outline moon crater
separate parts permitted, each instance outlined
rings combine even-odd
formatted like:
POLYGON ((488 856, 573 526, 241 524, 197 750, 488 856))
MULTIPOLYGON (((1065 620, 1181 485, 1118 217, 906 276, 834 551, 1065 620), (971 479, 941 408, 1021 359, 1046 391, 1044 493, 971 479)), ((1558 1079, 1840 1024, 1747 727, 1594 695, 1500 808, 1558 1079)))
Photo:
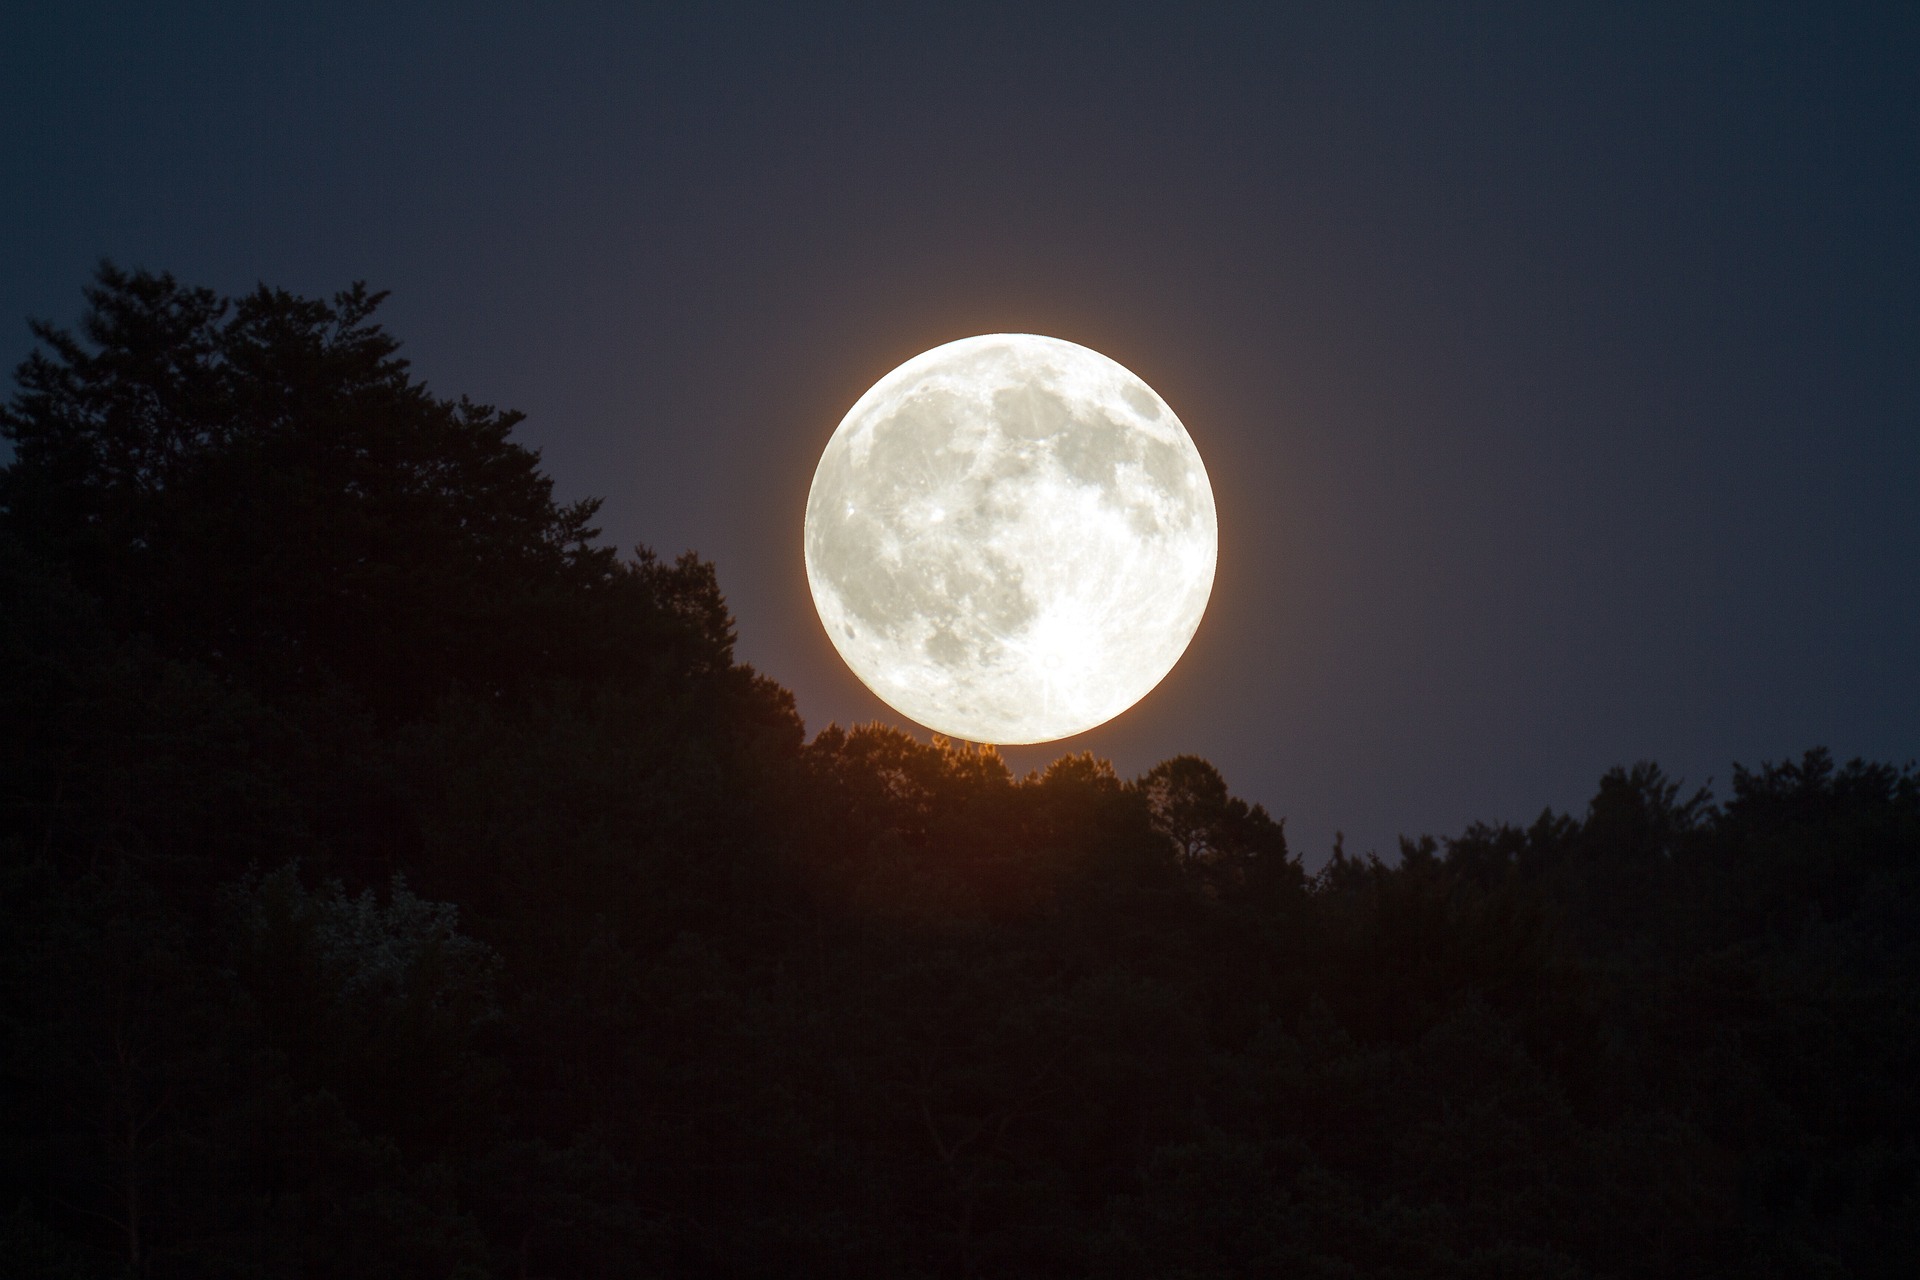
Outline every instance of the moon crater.
POLYGON ((939 732, 971 740, 1008 744, 1047 741, 1091 729, 1137 702, 1169 671, 1191 640, 1210 593, 1218 550, 1212 491, 1197 450, 1173 411, 1136 375, 1096 352, 1059 339, 1004 333, 961 340, 921 354, 888 374, 853 406, 825 448, 808 498, 804 544, 809 585, 829 637, 857 676, 894 709, 939 732))

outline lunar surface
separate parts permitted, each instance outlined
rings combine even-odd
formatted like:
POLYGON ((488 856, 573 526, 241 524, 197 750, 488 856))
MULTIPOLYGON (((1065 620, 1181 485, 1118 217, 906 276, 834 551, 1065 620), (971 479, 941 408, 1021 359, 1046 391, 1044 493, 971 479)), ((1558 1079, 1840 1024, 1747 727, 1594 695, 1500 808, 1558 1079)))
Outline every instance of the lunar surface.
POLYGON ((826 632, 853 672, 889 706, 936 732, 977 742, 1011 744, 1051 741, 1093 728, 1131 707, 1164 677, 1187 647, 1207 603, 1216 567, 1217 523, 1211 488, 1198 451, 1174 413, 1146 383, 1116 362, 1078 344, 1036 335, 1000 334, 963 339, 920 354, 885 376, 852 407, 826 446, 809 493, 804 541, 808 581, 826 632))

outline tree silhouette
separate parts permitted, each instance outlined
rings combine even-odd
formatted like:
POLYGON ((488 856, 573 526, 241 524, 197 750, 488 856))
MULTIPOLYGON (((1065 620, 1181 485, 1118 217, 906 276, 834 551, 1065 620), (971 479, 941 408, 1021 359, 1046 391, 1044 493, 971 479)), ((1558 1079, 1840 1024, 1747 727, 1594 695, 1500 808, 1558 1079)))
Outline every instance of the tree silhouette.
POLYGON ((1404 840, 1394 861, 1342 849, 1309 881, 1275 820, 1197 756, 1175 756, 1131 781, 1085 752, 1017 778, 995 752, 870 724, 805 736, 788 693, 734 660, 734 626, 711 565, 597 548, 590 503, 559 504, 507 413, 432 396, 412 378, 361 287, 321 303, 265 288, 238 299, 103 267, 77 338, 45 326, 0 424, 18 452, 0 474, 0 1148, 0 1271, 60 1277, 701 1276, 1760 1276, 1913 1274, 1920 1203, 1920 773, 1826 755, 1739 769, 1719 803, 1644 764, 1607 772, 1584 811, 1404 840))
POLYGON ((596 499, 557 505, 535 454, 508 439, 522 415, 430 395, 373 317, 384 296, 357 285, 326 303, 263 287, 236 300, 109 264, 99 269, 78 336, 43 323, 0 427, 17 452, 0 480, 6 524, 36 556, 61 566, 127 630, 152 636, 164 649, 257 684, 301 689, 341 683, 384 714, 413 714, 453 688, 497 694, 539 679, 596 677, 632 660, 634 643, 672 625, 706 649, 699 661, 725 667, 732 636, 715 625, 716 589, 689 565, 621 564, 611 549, 593 546, 596 499))

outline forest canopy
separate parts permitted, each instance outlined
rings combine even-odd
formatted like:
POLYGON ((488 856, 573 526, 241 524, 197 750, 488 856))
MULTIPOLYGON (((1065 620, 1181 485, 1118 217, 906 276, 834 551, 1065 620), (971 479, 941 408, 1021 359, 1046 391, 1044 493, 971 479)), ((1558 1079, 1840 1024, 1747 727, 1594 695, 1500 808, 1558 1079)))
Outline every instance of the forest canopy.
POLYGON ((870 724, 805 733, 788 692, 734 659, 734 629, 712 565, 601 546, 593 501, 560 503, 508 411, 434 396, 413 375, 363 285, 319 301, 264 287, 237 298, 103 265, 76 332, 41 323, 0 420, 14 456, 0 472, 0 1183, 0 1261, 46 1277, 715 1276, 1911 1276, 1920 1266, 1920 774, 1821 752, 1736 770, 1726 796, 1691 790, 1644 762, 1607 772, 1584 811, 1405 840, 1393 860, 1345 854, 1308 876, 1278 821, 1191 754, 1129 779, 1084 753, 1019 778, 995 753, 870 724))

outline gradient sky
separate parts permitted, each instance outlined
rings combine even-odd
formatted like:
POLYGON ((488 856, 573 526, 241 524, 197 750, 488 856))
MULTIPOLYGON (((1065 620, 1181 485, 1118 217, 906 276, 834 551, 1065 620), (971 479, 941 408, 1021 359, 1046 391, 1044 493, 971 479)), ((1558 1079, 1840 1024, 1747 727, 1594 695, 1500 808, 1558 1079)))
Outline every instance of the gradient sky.
POLYGON ((99 257, 238 292, 260 281, 326 294, 358 278, 394 292, 384 317, 433 388, 520 409, 563 498, 603 494, 608 537, 715 560, 748 660, 794 690, 810 727, 893 716, 845 671, 819 628, 801 571, 800 520, 815 459, 843 412, 870 383, 916 351, 975 332, 1045 332, 1099 349, 1144 376, 1181 414, 1212 472, 1223 524, 1219 581, 1194 645, 1162 687, 1114 724, 1053 747, 1009 751, 1017 768, 1088 748, 1130 774, 1183 751, 1211 758, 1237 792, 1281 815, 1310 866, 1343 828, 1350 849, 1391 851, 1396 836, 1581 808, 1607 766, 1651 758, 1695 784, 1815 746, 1901 763, 1920 752, 1920 5, 1323 6, 1288 17, 1259 7, 713 6, 677 19, 590 6, 178 6, 8 3, 0 15, 0 359, 9 369, 29 348, 27 316, 71 322, 99 257))

